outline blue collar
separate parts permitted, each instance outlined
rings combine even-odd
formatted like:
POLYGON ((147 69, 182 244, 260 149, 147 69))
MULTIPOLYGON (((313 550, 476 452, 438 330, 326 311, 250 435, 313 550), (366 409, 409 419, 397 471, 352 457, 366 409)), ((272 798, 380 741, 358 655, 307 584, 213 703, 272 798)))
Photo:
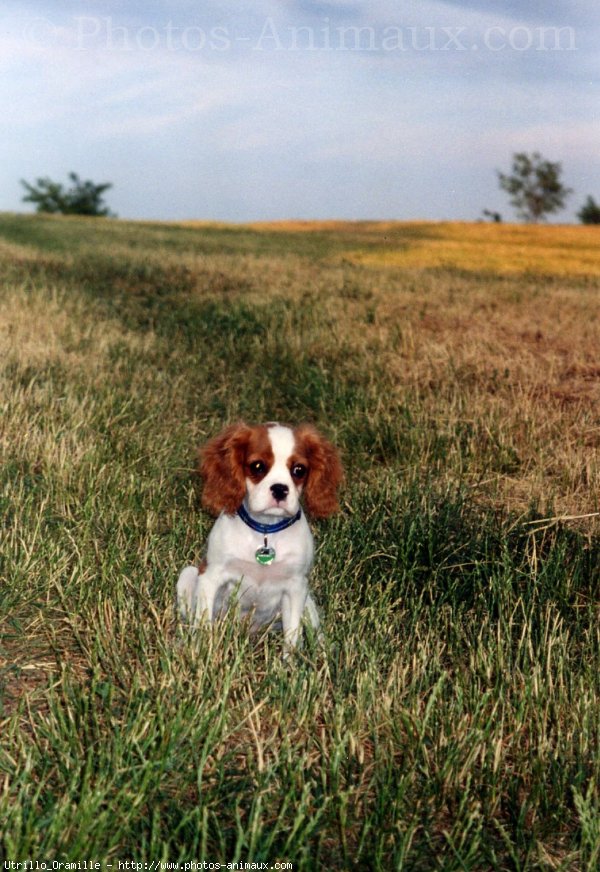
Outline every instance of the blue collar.
POLYGON ((273 524, 263 524, 254 520, 249 514, 242 503, 237 512, 238 515, 244 523, 252 529, 265 535, 267 535, 281 531, 291 526, 301 518, 301 510, 300 508, 295 516, 283 519, 273 524))

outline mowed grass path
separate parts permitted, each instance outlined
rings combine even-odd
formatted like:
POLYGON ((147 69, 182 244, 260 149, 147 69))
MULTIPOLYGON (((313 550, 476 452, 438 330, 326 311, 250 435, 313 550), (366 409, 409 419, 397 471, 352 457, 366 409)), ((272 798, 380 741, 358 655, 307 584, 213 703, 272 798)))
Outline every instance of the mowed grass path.
POLYGON ((599 415, 600 281, 594 228, 528 228, 417 224, 183 226, 0 215, 0 513, 0 858, 13 861, 288 862, 296 869, 486 870, 596 870, 600 863, 599 415), (174 584, 181 565, 199 556, 212 520, 201 513, 193 471, 195 446, 237 418, 315 422, 341 447, 347 472, 341 515, 314 526, 318 546, 313 585, 327 635, 324 651, 307 644, 291 664, 282 664, 277 637, 249 638, 232 619, 191 637, 177 627, 173 605, 174 584))

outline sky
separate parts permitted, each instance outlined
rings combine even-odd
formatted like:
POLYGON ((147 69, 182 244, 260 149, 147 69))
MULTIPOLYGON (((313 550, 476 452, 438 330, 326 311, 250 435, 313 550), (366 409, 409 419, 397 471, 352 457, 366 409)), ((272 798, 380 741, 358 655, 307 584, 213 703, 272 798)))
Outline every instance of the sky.
POLYGON ((69 171, 97 183, 111 182, 105 201, 122 219, 246 221, 290 219, 479 220, 484 209, 500 212, 504 220, 515 220, 515 213, 498 183, 497 171, 509 172, 514 152, 539 150, 545 159, 562 163, 562 182, 574 191, 556 220, 570 223, 589 194, 600 200, 600 20, 596 0, 392 0, 311 2, 307 0, 149 0, 143 3, 124 0, 5 0, 0 11, 0 111, 4 133, 0 138, 0 211, 31 211, 19 181, 46 177, 66 183, 69 171))

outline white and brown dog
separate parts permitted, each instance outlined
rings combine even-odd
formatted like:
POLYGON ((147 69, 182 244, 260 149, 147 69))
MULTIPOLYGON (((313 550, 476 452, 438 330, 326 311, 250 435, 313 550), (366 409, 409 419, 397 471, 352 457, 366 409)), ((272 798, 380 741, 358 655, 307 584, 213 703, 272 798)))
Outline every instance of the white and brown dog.
POLYGON ((200 472, 204 480, 202 502, 204 507, 219 516, 209 535, 206 556, 199 566, 188 566, 181 572, 177 585, 178 606, 181 616, 196 626, 203 622, 212 622, 226 611, 233 593, 242 615, 249 615, 253 629, 271 625, 279 619, 287 650, 297 645, 304 615, 315 630, 319 628, 319 616, 308 586, 308 576, 313 560, 313 538, 300 502, 301 498, 308 513, 317 518, 327 517, 338 510, 337 492, 343 473, 337 450, 309 424, 292 428, 274 423, 251 427, 240 422, 229 427, 205 446, 200 455, 200 472))

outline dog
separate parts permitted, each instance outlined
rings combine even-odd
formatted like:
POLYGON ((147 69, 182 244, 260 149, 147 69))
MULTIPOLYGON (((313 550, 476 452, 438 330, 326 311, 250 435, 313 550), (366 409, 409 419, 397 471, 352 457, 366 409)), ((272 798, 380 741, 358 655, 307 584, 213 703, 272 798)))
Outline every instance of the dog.
POLYGON ((206 445, 200 454, 200 473, 204 481, 202 505, 218 517, 209 535, 205 557, 198 566, 187 566, 180 574, 177 585, 177 602, 181 617, 194 626, 213 622, 235 602, 243 616, 249 616, 251 631, 270 626, 282 630, 286 655, 298 645, 304 617, 318 635, 320 622, 316 605, 309 591, 308 578, 314 555, 313 537, 300 501, 313 518, 326 518, 339 510, 337 491, 344 476, 337 449, 312 426, 305 424, 293 428, 275 423, 254 426, 238 423, 228 427, 206 445))

